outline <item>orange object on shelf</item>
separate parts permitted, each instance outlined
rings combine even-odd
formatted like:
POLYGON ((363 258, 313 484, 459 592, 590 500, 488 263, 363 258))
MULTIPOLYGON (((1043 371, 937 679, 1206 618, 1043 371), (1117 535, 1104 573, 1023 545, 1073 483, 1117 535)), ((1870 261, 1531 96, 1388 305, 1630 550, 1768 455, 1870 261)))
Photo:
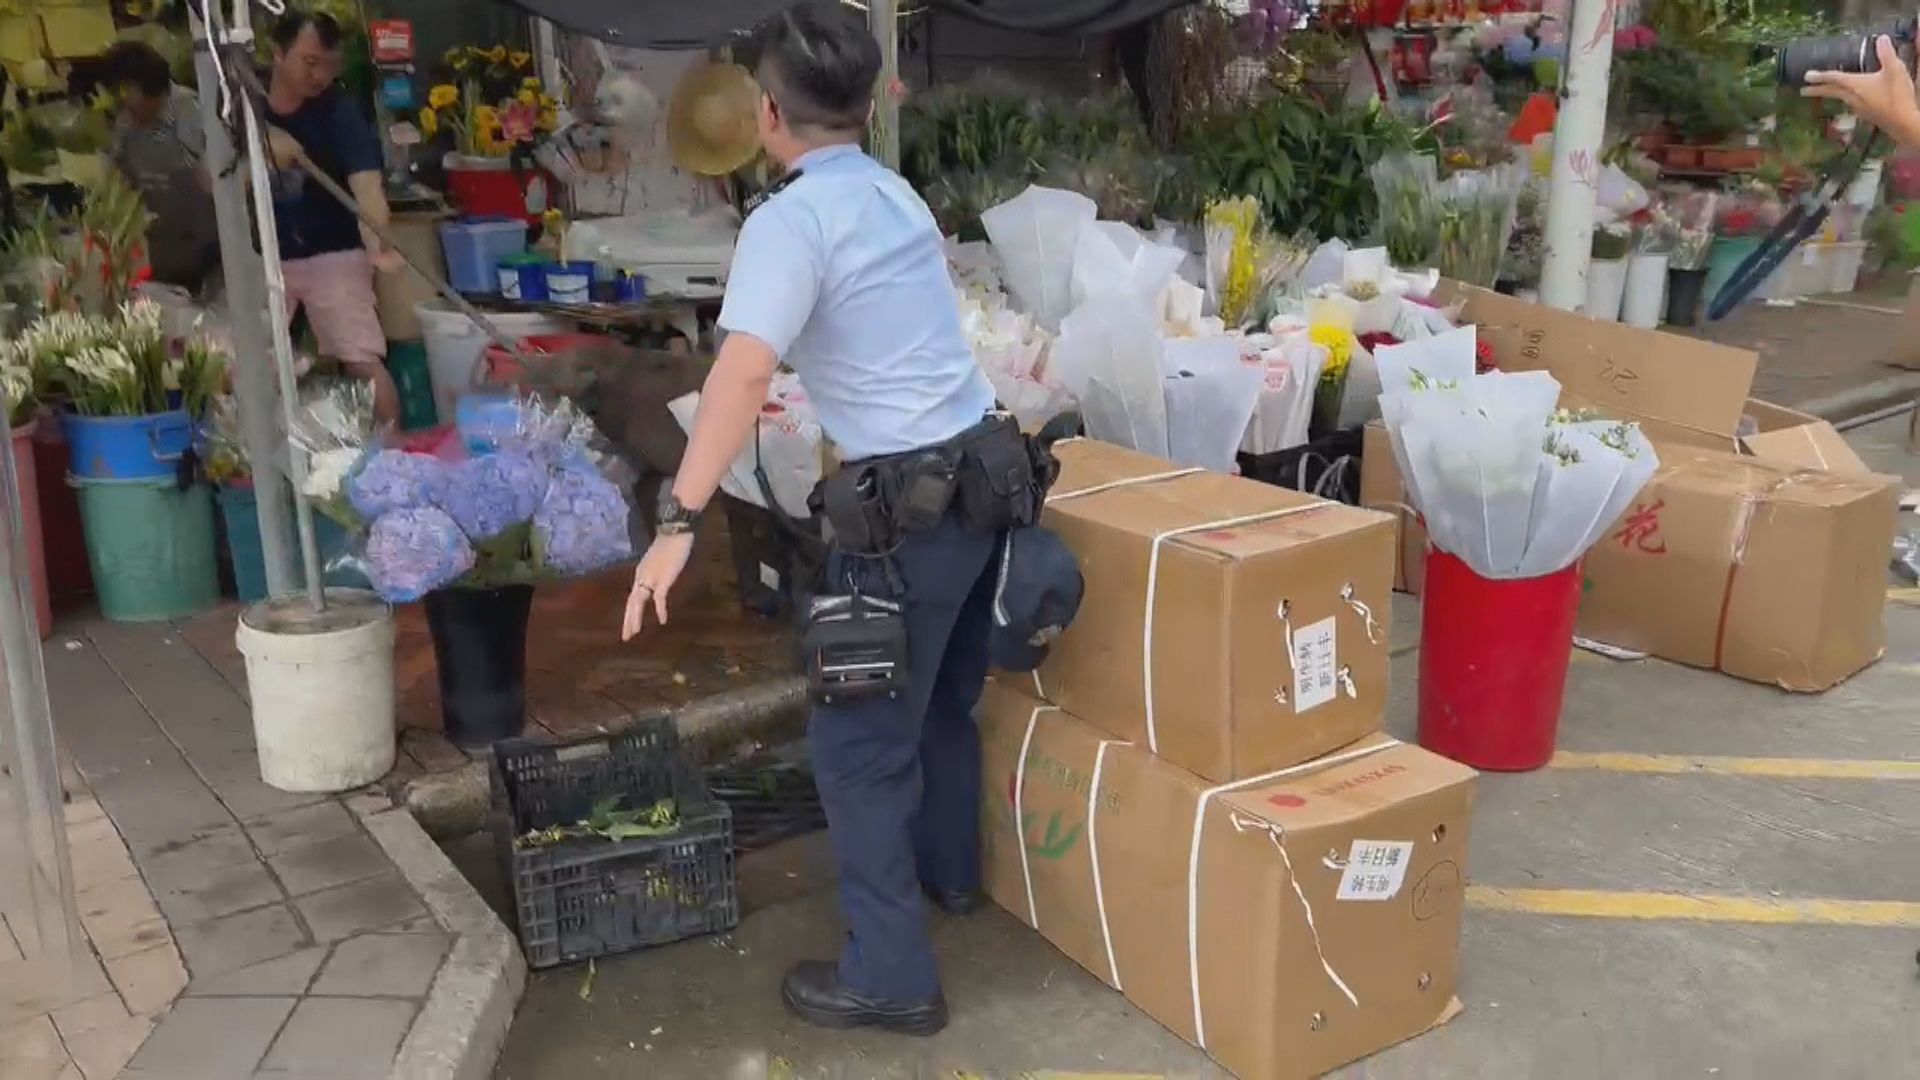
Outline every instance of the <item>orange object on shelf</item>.
POLYGON ((1542 92, 1530 95, 1517 116, 1509 132, 1510 141, 1518 145, 1530 145, 1538 135, 1552 132, 1557 118, 1557 107, 1551 94, 1542 92))

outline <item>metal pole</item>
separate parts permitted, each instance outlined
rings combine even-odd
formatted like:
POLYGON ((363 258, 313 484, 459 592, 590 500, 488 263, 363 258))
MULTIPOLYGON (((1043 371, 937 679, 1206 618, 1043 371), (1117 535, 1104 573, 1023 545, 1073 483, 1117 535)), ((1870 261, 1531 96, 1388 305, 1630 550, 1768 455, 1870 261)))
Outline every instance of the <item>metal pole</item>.
MULTIPOLYGON (((262 256, 274 363, 280 392, 283 422, 289 432, 297 425, 297 390, 284 280, 277 238, 277 227, 260 114, 253 100, 243 91, 234 96, 244 115, 246 145, 259 247, 262 256)), ((310 507, 304 496, 293 500, 308 599, 315 612, 326 609, 325 593, 310 507)), ((249 48, 252 43, 249 0, 234 0, 231 26, 225 44, 249 48)), ((297 493, 305 489, 306 463, 301 454, 289 453, 289 474, 297 493)), ((249 61, 228 53, 241 65, 249 61)))
POLYGON ((880 46, 882 62, 878 92, 874 105, 872 151, 875 158, 887 167, 895 169, 899 168, 899 102, 892 89, 899 79, 897 0, 869 0, 867 8, 869 25, 880 46))
POLYGON ((1545 305, 1571 311, 1583 304, 1594 223, 1612 48, 1614 0, 1574 0, 1568 39, 1568 55, 1555 130, 1545 229, 1546 250, 1539 298, 1545 305))
POLYGON ((285 439, 276 417, 277 391, 267 364, 269 345, 259 314, 267 307, 262 291, 263 271, 252 243, 243 182, 233 167, 236 153, 220 115, 218 86, 206 26, 189 4, 202 121, 206 139, 206 166, 211 182, 235 357, 234 379, 242 436, 252 471, 269 595, 282 595, 298 588, 294 533, 286 493, 285 439))

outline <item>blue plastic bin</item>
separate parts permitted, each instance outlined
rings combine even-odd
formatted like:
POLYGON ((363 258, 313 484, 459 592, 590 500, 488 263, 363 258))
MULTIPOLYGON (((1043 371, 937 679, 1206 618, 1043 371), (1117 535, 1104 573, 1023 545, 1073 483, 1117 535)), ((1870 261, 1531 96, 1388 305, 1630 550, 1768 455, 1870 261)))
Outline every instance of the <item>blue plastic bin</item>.
POLYGON ((466 293, 491 294, 498 291, 497 266, 502 262, 525 252, 527 247, 526 225, 523 221, 501 218, 480 218, 443 223, 439 229, 450 282, 456 290, 466 293))
MULTIPOLYGON (((232 563, 237 599, 249 603, 267 598, 268 593, 255 490, 250 487, 228 486, 218 489, 217 498, 232 563)), ((314 516, 315 539, 326 585, 335 587, 368 588, 364 575, 349 567, 326 568, 347 554, 352 536, 338 523, 316 512, 314 516)), ((304 568, 296 561, 295 571, 304 585, 304 568)))
POLYGON ((546 267, 546 290, 551 300, 556 303, 583 304, 589 302, 596 271, 596 264, 590 261, 576 260, 546 267))
POLYGON ((64 427, 71 454, 71 469, 74 475, 84 479, 117 480, 153 479, 173 476, 179 462, 194 438, 194 426, 185 410, 132 417, 117 416, 95 417, 73 414, 65 417, 64 427))

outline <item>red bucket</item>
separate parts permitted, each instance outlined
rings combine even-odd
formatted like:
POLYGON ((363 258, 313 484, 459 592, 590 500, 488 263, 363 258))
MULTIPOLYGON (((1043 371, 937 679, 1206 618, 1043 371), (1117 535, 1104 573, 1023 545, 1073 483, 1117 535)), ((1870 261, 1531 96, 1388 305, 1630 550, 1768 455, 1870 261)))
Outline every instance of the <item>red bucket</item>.
POLYGON ((1553 756, 1582 582, 1578 563, 1554 574, 1529 579, 1493 580, 1482 578, 1459 559, 1429 547, 1424 585, 1418 695, 1418 740, 1423 747, 1464 764, 1490 771, 1525 771, 1543 767, 1553 756))
POLYGON ((536 168, 513 169, 501 161, 480 168, 457 166, 446 169, 451 199, 465 216, 517 218, 531 222, 538 221, 549 205, 553 182, 544 170, 536 168))
MULTIPOLYGON (((523 354, 532 357, 559 355, 574 349, 595 345, 605 340, 603 335, 579 333, 546 334, 521 337, 518 342, 523 354)), ((495 386, 511 386, 519 384, 527 375, 524 365, 511 353, 497 344, 489 344, 483 352, 486 383, 495 386)))

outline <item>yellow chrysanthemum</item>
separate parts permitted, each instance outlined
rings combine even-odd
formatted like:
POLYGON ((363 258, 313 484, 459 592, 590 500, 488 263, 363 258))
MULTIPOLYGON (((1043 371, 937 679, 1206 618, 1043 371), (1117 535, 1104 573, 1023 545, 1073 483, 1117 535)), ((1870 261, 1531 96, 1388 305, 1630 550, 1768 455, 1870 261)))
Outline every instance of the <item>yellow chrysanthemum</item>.
POLYGON ((496 64, 503 63, 507 56, 507 50, 504 45, 497 45, 484 51, 483 56, 490 62, 496 64))
POLYGON ((522 79, 520 86, 522 90, 530 90, 536 92, 540 92, 543 88, 543 83, 537 76, 529 76, 522 79))
POLYGON ((530 107, 537 107, 538 103, 538 95, 532 90, 523 89, 516 96, 516 100, 523 105, 530 107))
POLYGON ((516 70, 525 69, 531 61, 531 55, 528 51, 516 51, 508 52, 508 62, 516 70))
POLYGON ((1328 357, 1321 373, 1322 381, 1334 381, 1343 377, 1358 343, 1351 331, 1331 324, 1322 323, 1311 326, 1308 336, 1312 342, 1327 349, 1328 357))
POLYGON ((495 107, 488 105, 481 105, 473 108, 472 117, 475 126, 481 128, 490 128, 498 126, 498 113, 495 107))
POLYGON ((428 102, 429 106, 434 109, 441 109, 451 107, 459 101, 459 89, 451 84, 440 84, 430 88, 428 102))
POLYGON ((430 139, 437 134, 439 121, 437 112, 431 108, 424 108, 419 111, 418 121, 423 137, 430 139))
POLYGON ((554 108, 548 107, 540 110, 537 123, 541 130, 551 132, 557 128, 558 123, 557 112, 554 108))

